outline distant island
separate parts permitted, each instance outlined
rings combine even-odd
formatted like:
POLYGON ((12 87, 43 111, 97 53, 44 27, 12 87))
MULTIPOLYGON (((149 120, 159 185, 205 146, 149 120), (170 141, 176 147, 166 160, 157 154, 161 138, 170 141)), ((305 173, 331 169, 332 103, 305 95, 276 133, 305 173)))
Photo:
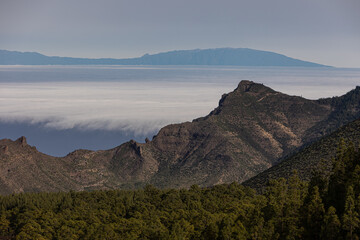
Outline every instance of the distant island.
POLYGON ((120 59, 106 58, 93 59, 89 58, 76 58, 68 57, 48 56, 35 52, 24 52, 0 50, 0 65, 206 65, 239 66, 272 66, 295 67, 330 67, 320 64, 291 58, 284 55, 272 52, 243 48, 217 48, 215 49, 206 49, 182 50, 172 51, 154 54, 146 54, 141 57, 135 58, 120 59))

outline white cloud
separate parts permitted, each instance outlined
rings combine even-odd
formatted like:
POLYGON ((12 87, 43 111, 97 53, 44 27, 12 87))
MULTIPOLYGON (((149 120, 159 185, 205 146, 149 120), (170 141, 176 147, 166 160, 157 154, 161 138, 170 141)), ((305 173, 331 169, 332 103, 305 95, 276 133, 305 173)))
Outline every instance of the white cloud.
POLYGON ((232 84, 192 83, 130 83, 108 82, 102 83, 86 82, 67 83, 34 83, 28 84, 20 83, 2 83, 0 90, 0 120, 22 122, 43 123, 45 127, 60 129, 70 129, 75 127, 83 129, 98 129, 131 131, 137 134, 145 134, 156 131, 166 124, 187 121, 206 115, 216 106, 222 94, 229 91, 233 88, 232 84))
POLYGON ((103 66, 37 66, 1 66, 0 71, 0 121, 34 123, 42 123, 45 127, 59 129, 97 129, 130 131, 135 134, 142 135, 155 132, 162 127, 170 123, 189 121, 195 118, 205 116, 216 107, 222 94, 232 91, 241 79, 248 79, 267 85, 274 89, 288 94, 301 96, 312 99, 341 95, 352 89, 359 84, 360 73, 359 69, 325 69, 280 68, 210 67, 181 67, 103 66), (90 82, 91 78, 97 82, 90 82), (143 70, 153 70, 148 72, 143 70))

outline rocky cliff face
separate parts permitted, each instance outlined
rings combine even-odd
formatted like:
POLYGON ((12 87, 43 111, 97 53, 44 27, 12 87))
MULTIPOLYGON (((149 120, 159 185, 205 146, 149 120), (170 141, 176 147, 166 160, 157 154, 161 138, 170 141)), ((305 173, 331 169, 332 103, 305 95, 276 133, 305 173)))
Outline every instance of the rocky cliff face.
POLYGON ((1 140, 0 147, 1 183, 4 187, 3 193, 18 191, 50 191, 72 189, 76 190, 123 187, 135 187, 150 183, 160 187, 188 187, 194 184, 205 186, 235 181, 242 182, 270 167, 296 149, 334 131, 339 127, 360 117, 360 87, 355 89, 343 96, 328 99, 310 100, 277 92, 263 85, 248 81, 241 81, 239 85, 233 92, 223 95, 218 106, 208 116, 184 123, 166 126, 150 141, 139 143, 131 141, 113 149, 102 151, 77 150, 63 158, 56 158, 39 153, 25 143, 25 148, 20 146, 19 141, 1 140), (4 169, 17 164, 25 167, 16 171, 28 179, 25 183, 18 183, 15 178, 8 175, 4 169), (36 175, 37 181, 31 181, 36 175), (8 165, 4 168, 6 160, 8 165))

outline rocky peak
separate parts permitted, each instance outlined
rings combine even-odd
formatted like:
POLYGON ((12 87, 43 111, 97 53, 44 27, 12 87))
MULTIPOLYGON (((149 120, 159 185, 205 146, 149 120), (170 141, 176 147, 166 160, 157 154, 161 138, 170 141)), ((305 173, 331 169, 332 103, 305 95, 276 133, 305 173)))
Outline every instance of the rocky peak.
POLYGON ((23 136, 19 138, 15 141, 18 143, 22 146, 23 146, 23 147, 27 145, 27 142, 26 137, 23 136))
POLYGON ((142 151, 141 149, 141 145, 137 142, 135 140, 131 139, 129 142, 131 146, 140 157, 142 151))
POLYGON ((358 96, 360 95, 360 86, 356 86, 356 87, 353 91, 353 95, 358 96))
POLYGON ((238 88, 237 86, 236 91, 247 92, 248 92, 255 83, 253 81, 247 80, 243 80, 238 84, 238 88))
POLYGON ((219 102, 219 104, 217 108, 216 108, 211 112, 210 112, 209 116, 214 115, 218 115, 228 106, 233 107, 231 106, 237 105, 240 103, 238 102, 243 102, 243 97, 248 95, 256 96, 260 99, 265 97, 273 93, 277 93, 277 92, 270 88, 260 83, 256 83, 252 81, 248 80, 242 80, 238 85, 238 86, 234 91, 227 94, 223 94, 219 102))
POLYGON ((237 87, 234 92, 237 93, 244 93, 248 92, 255 93, 272 92, 276 92, 274 90, 268 87, 267 87, 260 83, 256 83, 252 81, 246 80, 242 80, 237 87))

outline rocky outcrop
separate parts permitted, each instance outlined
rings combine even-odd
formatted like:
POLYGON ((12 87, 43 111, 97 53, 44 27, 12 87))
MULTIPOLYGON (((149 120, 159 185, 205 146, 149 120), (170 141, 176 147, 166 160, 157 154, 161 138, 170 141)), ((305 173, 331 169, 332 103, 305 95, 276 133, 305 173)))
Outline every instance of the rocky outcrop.
POLYGON ((25 137, 23 136, 19 138, 15 141, 17 142, 23 147, 27 146, 27 141, 25 137))

